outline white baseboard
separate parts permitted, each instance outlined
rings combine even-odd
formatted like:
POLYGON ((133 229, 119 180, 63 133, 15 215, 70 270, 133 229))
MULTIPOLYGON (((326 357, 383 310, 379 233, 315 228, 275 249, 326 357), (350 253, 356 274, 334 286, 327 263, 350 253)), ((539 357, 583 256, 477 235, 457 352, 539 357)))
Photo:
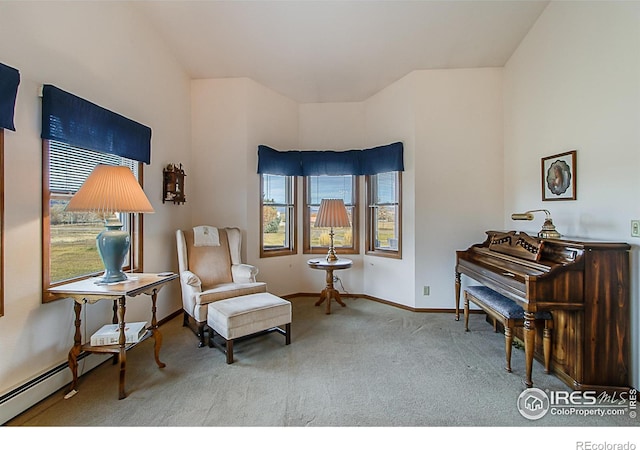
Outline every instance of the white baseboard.
MULTIPOLYGON (((62 388, 72 381, 72 375, 66 362, 65 362, 21 384, 0 395, 0 424, 4 424, 36 404, 62 388)), ((78 361, 78 376, 81 376, 109 359, 112 355, 90 354, 83 354, 78 361)))

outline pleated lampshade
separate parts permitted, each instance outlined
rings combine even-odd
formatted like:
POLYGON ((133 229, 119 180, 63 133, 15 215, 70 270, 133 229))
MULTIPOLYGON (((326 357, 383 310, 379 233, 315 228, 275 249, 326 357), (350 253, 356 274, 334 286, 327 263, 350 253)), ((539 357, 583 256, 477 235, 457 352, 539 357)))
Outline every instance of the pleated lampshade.
POLYGON ((70 201, 66 207, 66 211, 92 211, 110 214, 115 212, 124 213, 153 213, 154 210, 143 190, 130 169, 124 166, 112 166, 99 164, 93 171, 70 201))
POLYGON ((322 199, 317 215, 315 223, 315 227, 334 227, 338 228, 343 227, 350 227, 350 222, 346 208, 342 199, 322 199))
POLYGON ((64 209, 68 211, 85 211, 101 213, 111 217, 105 218, 105 229, 97 236, 96 241, 98 252, 105 267, 105 274, 98 282, 106 284, 122 282, 128 279, 127 275, 122 269, 130 247, 130 237, 129 232, 121 229, 122 225, 117 213, 154 213, 153 208, 137 180, 130 169, 124 166, 97 165, 64 209))

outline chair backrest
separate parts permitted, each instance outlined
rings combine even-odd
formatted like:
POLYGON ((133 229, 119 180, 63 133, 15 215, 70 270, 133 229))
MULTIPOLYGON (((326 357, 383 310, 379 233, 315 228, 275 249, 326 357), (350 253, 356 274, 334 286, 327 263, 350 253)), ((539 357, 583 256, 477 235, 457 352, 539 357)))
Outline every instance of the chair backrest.
POLYGON ((194 233, 192 229, 187 230, 183 230, 187 255, 187 269, 197 275, 201 280, 203 289, 218 284, 232 282, 231 261, 229 242, 226 229, 218 228, 220 246, 194 246, 194 233))

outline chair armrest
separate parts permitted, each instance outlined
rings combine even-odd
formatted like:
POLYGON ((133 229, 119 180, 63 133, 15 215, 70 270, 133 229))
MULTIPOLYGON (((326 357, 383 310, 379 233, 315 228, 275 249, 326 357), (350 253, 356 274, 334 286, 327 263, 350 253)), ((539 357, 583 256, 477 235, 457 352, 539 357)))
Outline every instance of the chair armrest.
POLYGON ((256 276, 259 272, 258 268, 252 265, 246 264, 236 264, 231 266, 232 273, 232 277, 235 283, 239 283, 256 282, 256 276))
POLYGON ((189 286, 196 289, 199 293, 201 290, 201 280, 197 275, 190 271, 183 271, 180 275, 181 284, 189 286))

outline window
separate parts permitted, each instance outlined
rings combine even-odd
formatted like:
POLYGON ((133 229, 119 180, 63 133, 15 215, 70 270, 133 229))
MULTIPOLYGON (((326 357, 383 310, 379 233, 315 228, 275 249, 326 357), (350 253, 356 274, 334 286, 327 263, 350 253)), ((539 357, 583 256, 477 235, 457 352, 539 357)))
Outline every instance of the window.
MULTIPOLYGON (((46 288, 71 280, 99 275, 105 270, 96 246, 96 237, 104 228, 104 218, 102 214, 86 212, 71 213, 64 210, 65 206, 97 164, 122 165, 129 167, 141 183, 142 177, 142 163, 116 155, 82 149, 55 141, 43 140, 43 222, 43 279, 44 301, 52 301, 46 294, 46 288)), ((131 233, 131 247, 123 270, 132 271, 142 270, 142 214, 121 214, 120 219, 123 224, 123 229, 131 233)))
POLYGON ((304 253, 327 253, 330 243, 330 228, 314 228, 316 217, 322 198, 338 198, 344 201, 351 224, 351 228, 334 228, 334 246, 337 254, 357 254, 359 248, 357 203, 358 195, 357 176, 349 175, 341 176, 311 176, 305 177, 305 185, 304 238, 304 253))
POLYGON ((261 174, 261 228, 260 257, 288 255, 296 253, 296 231, 295 184, 296 178, 292 176, 261 174))
POLYGON ((367 253, 382 256, 401 258, 401 172, 388 172, 366 176, 367 190, 367 203, 368 207, 367 218, 367 253))

